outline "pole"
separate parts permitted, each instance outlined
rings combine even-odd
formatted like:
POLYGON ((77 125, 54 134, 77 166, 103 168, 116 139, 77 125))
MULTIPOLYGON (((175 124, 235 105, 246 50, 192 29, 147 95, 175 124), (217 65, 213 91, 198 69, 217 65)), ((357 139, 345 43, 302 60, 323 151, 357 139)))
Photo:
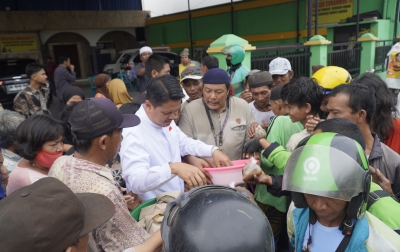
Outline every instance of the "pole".
POLYGON ((297 0, 296 3, 296 11, 297 17, 296 32, 297 33, 296 38, 296 42, 299 43, 300 41, 299 35, 300 31, 300 21, 299 8, 299 4, 300 0, 297 0))
POLYGON ((315 27, 315 34, 313 35, 317 35, 318 33, 318 11, 319 7, 318 4, 318 0, 315 0, 316 7, 315 8, 315 25, 314 23, 315 27))
POLYGON ((189 24, 190 40, 190 55, 193 55, 193 45, 192 30, 191 14, 190 4, 190 0, 188 0, 188 10, 189 20, 189 24))
POLYGON ((231 34, 234 34, 234 5, 233 0, 231 0, 231 34))
POLYGON ((357 0, 357 13, 356 28, 356 41, 355 39, 356 43, 358 41, 359 27, 360 11, 360 1, 362 0, 357 0))
POLYGON ((307 28, 308 40, 310 40, 311 36, 312 26, 311 28, 312 22, 312 0, 308 0, 308 23, 307 28))
POLYGON ((399 20, 399 10, 400 0, 397 0, 396 3, 396 10, 395 15, 394 28, 393 39, 395 40, 397 37, 398 24, 399 20))

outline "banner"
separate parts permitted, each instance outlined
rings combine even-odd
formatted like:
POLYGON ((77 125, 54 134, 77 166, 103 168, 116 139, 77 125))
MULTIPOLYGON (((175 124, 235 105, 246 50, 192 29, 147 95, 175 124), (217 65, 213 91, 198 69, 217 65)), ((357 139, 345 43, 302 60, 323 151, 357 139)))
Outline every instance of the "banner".
POLYGON ((389 88, 398 89, 400 89, 400 43, 396 43, 396 44, 392 46, 391 50, 387 53, 388 58, 388 62, 386 76, 386 82, 389 88))
POLYGON ((11 35, 5 34, 1 35, 0 33, 0 47, 1 53, 12 53, 25 52, 38 51, 37 41, 36 36, 35 34, 15 34, 11 35))
MULTIPOLYGON (((353 16, 353 0, 318 0, 318 25, 333 24, 343 22, 348 18, 353 16)), ((312 25, 315 25, 315 16, 316 4, 313 0, 312 11, 312 25)), ((306 7, 307 13, 306 18, 308 18, 308 4, 306 0, 306 7)))

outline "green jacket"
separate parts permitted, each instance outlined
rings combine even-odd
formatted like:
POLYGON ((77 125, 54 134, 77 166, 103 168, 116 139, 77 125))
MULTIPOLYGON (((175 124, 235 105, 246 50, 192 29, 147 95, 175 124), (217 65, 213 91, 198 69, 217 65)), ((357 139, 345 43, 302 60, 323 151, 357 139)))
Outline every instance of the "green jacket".
MULTIPOLYGON (((277 142, 280 146, 285 146, 289 139, 292 135, 299 132, 304 129, 304 128, 300 122, 292 123, 292 122, 289 116, 277 116, 271 119, 269 126, 267 130, 267 140, 271 143, 277 142)), ((274 207, 278 210, 282 212, 286 212, 290 202, 289 198, 285 196, 279 197, 272 196, 267 190, 266 185, 257 185, 255 192, 255 199, 260 202, 274 207)), ((263 152, 260 159, 260 161, 262 170, 267 174, 282 175, 283 173, 286 162, 287 159, 280 163, 277 161, 276 165, 272 164, 265 156, 263 152)))
MULTIPOLYGON (((373 215, 395 231, 400 233, 400 203, 391 197, 381 197, 372 204, 367 210, 373 215)), ((292 152, 289 152, 277 143, 275 142, 270 145, 263 153, 264 158, 267 158, 270 162, 274 164, 276 168, 283 170, 292 152)), ((370 197, 372 192, 378 191, 382 191, 381 187, 373 182, 372 181, 370 189, 370 197)))
MULTIPOLYGON (((237 97, 239 97, 241 93, 244 89, 244 83, 246 75, 248 74, 250 70, 245 66, 243 64, 242 66, 237 69, 236 69, 230 82, 232 85, 234 89, 235 95, 237 97)), ((230 73, 231 73, 230 68, 227 71, 228 74, 231 78, 230 73)))
MULTIPOLYGON (((371 252, 380 251, 391 252, 400 251, 400 236, 397 234, 386 225, 370 213, 366 212, 365 216, 361 220, 356 220, 352 236, 349 243, 346 248, 345 252, 356 252, 367 251, 371 252)), ((290 206, 287 217, 287 229, 290 242, 295 251, 301 251, 305 233, 309 222, 309 208, 297 208, 290 206)))

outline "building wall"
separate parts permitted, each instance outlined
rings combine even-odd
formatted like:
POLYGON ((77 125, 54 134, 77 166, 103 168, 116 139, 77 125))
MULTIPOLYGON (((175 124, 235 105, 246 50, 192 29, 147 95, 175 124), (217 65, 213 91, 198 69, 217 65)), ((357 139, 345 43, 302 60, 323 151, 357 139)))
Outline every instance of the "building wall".
POLYGON ((112 42, 115 44, 115 48, 116 52, 129 49, 138 48, 140 47, 140 45, 136 38, 129 33, 122 31, 113 31, 106 34, 100 38, 98 42, 112 42))
MULTIPOLYGON (((74 33, 67 32, 63 32, 55 35, 49 38, 44 46, 44 50, 43 54, 44 58, 51 57, 57 62, 57 59, 54 54, 53 49, 54 46, 61 45, 76 44, 78 49, 81 78, 86 78, 92 75, 91 67, 90 58, 91 51, 89 42, 82 36, 78 34, 74 33)), ((76 65, 76 62, 71 62, 71 64, 76 65)))
POLYGON ((0 3, 0 10, 6 10, 7 7, 10 10, 17 11, 42 10, 59 10, 63 11, 76 10, 141 10, 142 8, 141 4, 141 0, 120 0, 116 1, 102 0, 73 0, 65 1, 43 0, 37 0, 33 1, 27 0, 2 0, 0 3))
MULTIPOLYGON (((235 4, 234 21, 234 28, 235 34, 247 40, 253 45, 273 45, 298 43, 304 43, 307 39, 307 18, 306 14, 307 10, 307 0, 299 0, 298 12, 299 14, 299 36, 297 36, 297 0, 250 0, 235 4)), ((181 13, 172 15, 146 20, 146 26, 148 38, 148 44, 154 46, 163 44, 171 47, 173 51, 179 52, 185 47, 190 48, 190 42, 188 13, 181 13)), ((231 21, 230 4, 192 11, 192 37, 194 42, 193 47, 196 49, 210 43, 224 34, 231 33, 231 21)), ((390 13, 394 13, 394 6, 395 0, 363 0, 360 3, 360 13, 363 13, 377 10, 386 18, 393 19, 390 13), (387 3, 387 9, 384 8, 384 3, 387 3)), ((325 36, 329 34, 332 40, 334 24, 319 27, 318 34, 325 36)), ((354 16, 357 12, 357 0, 353 0, 353 10, 354 16)), ((314 35, 314 27, 311 34, 314 35)), ((380 27, 376 25, 373 27, 380 27)))
POLYGON ((143 11, 11 11, 7 12, 0 12, 0 32, 18 32, 31 31, 54 30, 85 29, 100 29, 121 28, 144 27, 148 13, 143 11))
MULTIPOLYGON (((90 55, 96 55, 101 52, 96 49, 97 43, 104 38, 109 41, 114 42, 116 51, 127 49, 140 47, 139 43, 136 39, 136 32, 137 28, 144 27, 149 12, 134 10, 121 10, 119 11, 0 11, 0 35, 16 35, 26 34, 35 35, 38 46, 37 52, 22 52, 4 53, 0 51, 0 58, 24 58, 29 57, 43 63, 48 56, 55 58, 52 51, 52 45, 69 45, 73 44, 77 46, 79 53, 76 61, 79 61, 80 78, 86 78, 94 74, 92 68, 92 64, 90 55)), ((20 3, 21 1, 16 0, 12 3, 20 3)), ((128 2, 124 0, 117 3, 128 2)), ((108 0, 107 3, 113 5, 108 0)))

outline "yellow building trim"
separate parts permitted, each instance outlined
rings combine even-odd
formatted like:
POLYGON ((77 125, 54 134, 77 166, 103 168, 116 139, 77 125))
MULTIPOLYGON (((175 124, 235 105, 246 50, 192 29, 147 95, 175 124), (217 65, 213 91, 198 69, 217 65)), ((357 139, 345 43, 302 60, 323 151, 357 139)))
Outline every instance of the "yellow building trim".
MULTIPOLYGON (((291 31, 287 32, 284 32, 265 34, 242 36, 240 37, 246 40, 250 43, 264 41, 276 40, 287 39, 292 39, 297 38, 296 33, 296 31, 291 31)), ((190 42, 180 42, 178 43, 173 43, 165 44, 168 46, 173 49, 174 48, 185 48, 185 47, 189 48, 190 46, 190 42)), ((201 47, 205 45, 206 44, 210 44, 216 40, 217 38, 213 39, 203 40, 194 41, 193 47, 201 47)), ((318 30, 318 34, 321 35, 326 35, 327 33, 327 28, 319 28, 318 30)), ((301 37, 307 37, 307 30, 301 30, 300 33, 301 37)), ((151 46, 155 46, 157 45, 153 45, 151 46)))
POLYGON ((327 40, 324 40, 320 41, 308 41, 303 44, 305 45, 326 45, 331 44, 331 41, 327 40))
MULTIPOLYGON (((213 53, 222 52, 222 49, 225 47, 212 47, 214 48, 209 48, 207 51, 207 53, 213 53)), ((244 45, 242 46, 245 51, 249 51, 256 50, 256 47, 249 44, 250 45, 244 45)))
POLYGON ((375 41, 379 40, 379 38, 375 37, 369 38, 371 37, 367 37, 365 38, 358 38, 358 40, 356 41, 360 42, 375 41))
MULTIPOLYGON (((238 11, 256 8, 274 5, 292 2, 295 2, 296 0, 259 0, 255 1, 240 3, 235 3, 234 7, 234 11, 238 11)), ((207 16, 230 12, 232 8, 228 5, 224 6, 207 8, 205 9, 192 11, 192 18, 207 16)), ((187 19, 188 17, 188 13, 182 13, 180 14, 174 14, 161 17, 158 17, 146 20, 146 26, 154 24, 158 24, 163 23, 175 21, 187 19)))

